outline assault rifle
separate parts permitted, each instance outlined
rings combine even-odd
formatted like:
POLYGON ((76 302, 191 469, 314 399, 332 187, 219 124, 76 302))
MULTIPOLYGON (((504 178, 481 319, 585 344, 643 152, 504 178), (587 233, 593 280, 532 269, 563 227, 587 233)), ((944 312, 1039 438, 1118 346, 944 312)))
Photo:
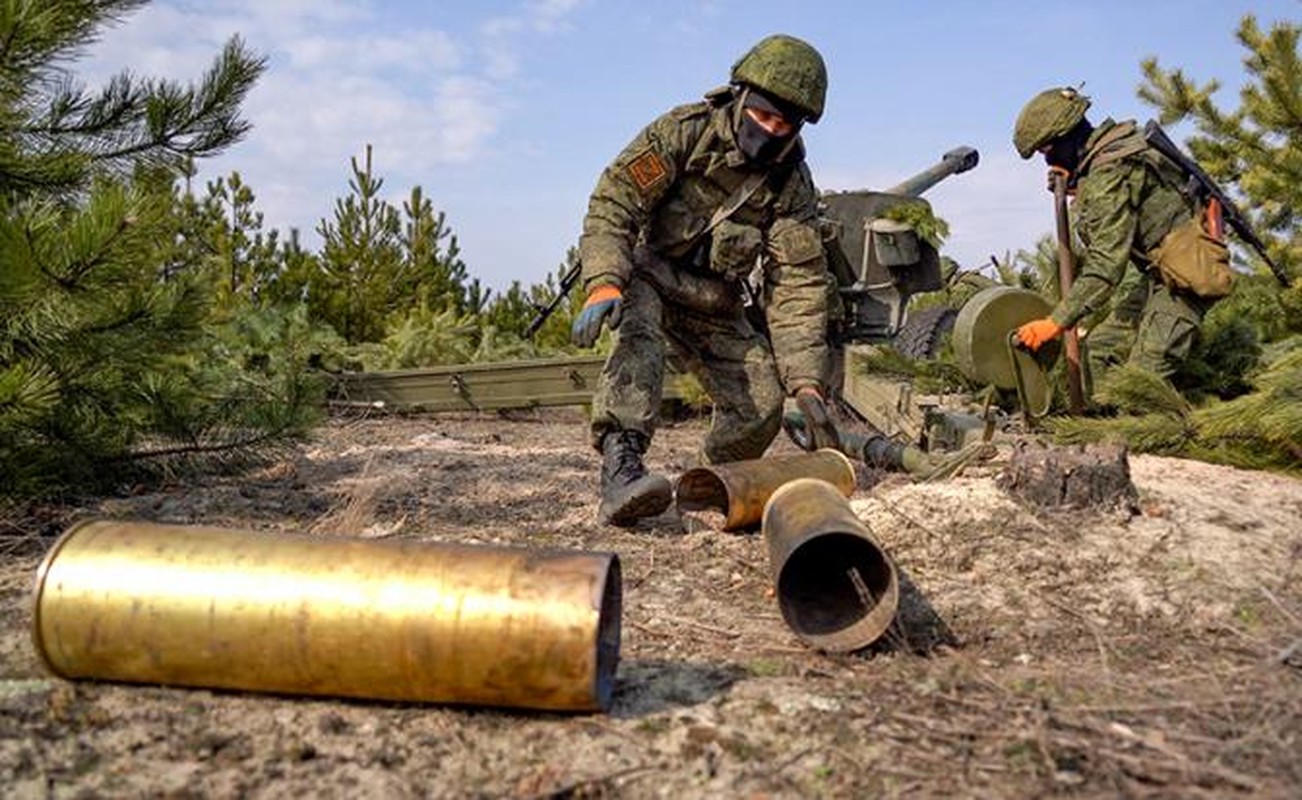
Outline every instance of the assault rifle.
POLYGON ((1264 244, 1234 203, 1207 173, 1191 158, 1183 153, 1155 120, 1149 120, 1144 127, 1144 137, 1147 143, 1182 169, 1189 179, 1189 188, 1193 196, 1204 202, 1210 199, 1215 200, 1221 207, 1224 220, 1242 240, 1256 251, 1282 286, 1288 287, 1290 283, 1288 276, 1268 255, 1264 244))
POLYGON ((525 338, 531 338, 546 321, 565 300, 574 285, 579 279, 581 272, 581 263, 576 261, 567 273, 562 277, 557 293, 553 299, 544 306, 534 305, 536 314, 525 331, 525 338))

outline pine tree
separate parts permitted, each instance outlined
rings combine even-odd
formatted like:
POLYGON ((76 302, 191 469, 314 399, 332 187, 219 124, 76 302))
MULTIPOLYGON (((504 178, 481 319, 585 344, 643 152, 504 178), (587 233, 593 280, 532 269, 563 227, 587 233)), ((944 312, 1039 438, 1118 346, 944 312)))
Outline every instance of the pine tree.
POLYGON ((6 477, 0 493, 47 493, 63 487, 87 489, 127 479, 153 454, 246 453, 248 445, 270 442, 302 428, 311 391, 292 347, 263 348, 300 338, 291 325, 274 325, 257 337, 211 325, 212 288, 197 266, 203 254, 183 244, 174 181, 193 159, 221 152, 249 130, 238 108, 265 65, 233 37, 197 85, 119 75, 94 94, 78 85, 67 67, 100 30, 144 3, 99 0, 93 3, 11 2, 0 8, 0 277, 0 474, 6 477))
POLYGON ((1202 85, 1179 69, 1164 71, 1154 57, 1141 63, 1145 81, 1138 89, 1139 98, 1157 109, 1163 125, 1191 120, 1197 132, 1184 142, 1193 156, 1223 186, 1237 190, 1257 232, 1266 240, 1273 260, 1294 276, 1302 260, 1302 236, 1296 224, 1296 213, 1302 206, 1302 62, 1297 49, 1302 26, 1293 22, 1276 22, 1264 34, 1253 15, 1243 16, 1236 34, 1239 42, 1248 52, 1243 61, 1248 79, 1239 93, 1239 108, 1227 111, 1218 106, 1214 98, 1222 83, 1213 79, 1202 85))
POLYGON ((318 270, 308 289, 308 301, 314 317, 329 324, 349 343, 378 342, 385 336, 387 321, 404 289, 411 284, 406 279, 407 267, 401 234, 401 220, 397 210, 382 198, 383 179, 372 172, 372 148, 367 144, 363 167, 355 157, 350 161, 353 175, 349 182, 351 192, 347 197, 336 200, 333 221, 322 220, 317 229, 324 242, 318 270))
POLYGON ((409 199, 403 203, 403 231, 401 239, 406 261, 405 277, 408 284, 396 288, 410 297, 413 305, 436 310, 452 310, 459 314, 478 313, 487 297, 478 280, 469 278, 466 266, 460 257, 460 249, 457 239, 448 226, 445 212, 434 213, 432 202, 425 196, 420 186, 412 188, 409 199))
POLYGON ((203 204, 211 221, 205 232, 208 245, 213 254, 211 266, 219 304, 226 309, 260 305, 261 295, 280 272, 278 231, 263 232, 263 214, 255 209, 256 197, 251 187, 246 184, 238 172, 233 172, 227 177, 207 183, 207 196, 203 204))
POLYGON ((101 91, 91 94, 75 81, 64 66, 98 38, 100 29, 147 4, 147 0, 97 0, 93 2, 9 2, 0 14, 0 33, 4 42, 0 57, 0 192, 14 196, 68 196, 83 190, 94 175, 128 175, 140 165, 178 167, 185 159, 216 155, 244 136, 250 125, 239 116, 239 106, 265 66, 265 60, 250 53, 238 36, 231 39, 197 87, 166 80, 139 79, 126 72, 113 77, 101 91))

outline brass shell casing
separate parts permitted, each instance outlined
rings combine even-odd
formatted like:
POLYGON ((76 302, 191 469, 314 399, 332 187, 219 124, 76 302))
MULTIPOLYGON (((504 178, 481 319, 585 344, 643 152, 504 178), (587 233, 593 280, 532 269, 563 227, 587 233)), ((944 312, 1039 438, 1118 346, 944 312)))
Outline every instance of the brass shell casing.
POLYGON ((813 452, 698 467, 680 475, 675 492, 676 504, 680 513, 690 511, 717 510, 725 515, 724 530, 738 530, 760 523, 765 504, 773 493, 785 483, 798 478, 817 478, 833 484, 845 497, 852 494, 855 487, 855 469, 849 458, 835 449, 823 449, 813 452))
POLYGON ((847 652, 871 645, 890 627, 900 602, 896 566, 860 520, 838 488, 824 481, 805 478, 786 483, 770 497, 763 511, 762 532, 769 550, 770 569, 780 610, 787 625, 808 644, 826 651, 847 652))
POLYGON ((49 670, 60 677, 402 701, 424 701, 571 711, 605 710, 611 702, 620 643, 621 574, 616 554, 326 537, 99 519, 76 525, 59 539, 39 566, 34 592, 33 634, 36 651, 49 670))

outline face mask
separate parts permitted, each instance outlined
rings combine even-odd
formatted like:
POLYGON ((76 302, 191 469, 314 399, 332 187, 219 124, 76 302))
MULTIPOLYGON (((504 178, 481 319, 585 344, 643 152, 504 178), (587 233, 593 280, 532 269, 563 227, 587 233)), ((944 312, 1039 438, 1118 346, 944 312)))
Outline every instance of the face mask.
POLYGON ((790 140, 791 136, 778 137, 771 134, 760 125, 743 112, 736 135, 738 147, 751 162, 768 163, 774 161, 783 151, 790 140))
POLYGON ((1070 142, 1060 141, 1048 150, 1045 154, 1045 161, 1049 166, 1059 168, 1070 174, 1074 174, 1080 161, 1080 151, 1070 142))
POLYGON ((746 89, 738 105, 735 133, 739 149, 751 161, 757 163, 771 163, 779 159, 799 131, 800 123, 796 115, 783 111, 766 98, 750 89, 746 89), (774 136, 745 112, 746 107, 756 107, 772 113, 781 113, 789 119, 797 119, 790 134, 783 136, 774 136))
POLYGON ((1049 166, 1062 169, 1073 175, 1077 172, 1084 151, 1086 142, 1093 129, 1088 123, 1083 120, 1076 127, 1057 139, 1053 143, 1044 155, 1046 162, 1049 166))

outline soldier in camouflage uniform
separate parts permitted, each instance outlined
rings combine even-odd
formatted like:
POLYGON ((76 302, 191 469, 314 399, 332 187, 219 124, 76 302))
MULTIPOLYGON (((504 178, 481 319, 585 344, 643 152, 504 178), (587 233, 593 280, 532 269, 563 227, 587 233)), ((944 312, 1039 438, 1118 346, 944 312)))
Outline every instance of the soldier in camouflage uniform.
POLYGON ((804 122, 815 123, 823 113, 827 80, 823 58, 807 43, 790 36, 776 35, 763 39, 733 65, 730 85, 706 93, 704 100, 676 107, 644 128, 602 174, 590 198, 579 247, 586 303, 573 324, 573 341, 591 347, 605 325, 614 331, 614 347, 605 364, 593 400, 591 440, 603 456, 599 520, 622 526, 665 511, 672 497, 667 478, 647 471, 641 460, 657 426, 668 352, 674 352, 701 381, 713 401, 713 420, 700 457, 713 463, 760 457, 779 431, 784 400, 791 395, 817 418, 828 378, 826 334, 830 280, 816 217, 817 193, 805 160, 799 131, 804 122), (754 328, 745 313, 745 278, 761 263, 768 339, 754 328))
POLYGON ((1202 210, 1180 190, 1186 178, 1175 164, 1149 146, 1135 122, 1106 119, 1094 128, 1084 116, 1091 101, 1072 88, 1052 88, 1033 97, 1022 110, 1015 124, 1013 142, 1024 160, 1039 151, 1052 169, 1066 175, 1073 198, 1073 227, 1083 247, 1082 267, 1069 292, 1046 318, 1026 323, 1016 332, 1020 343, 1034 350, 1084 319, 1103 319, 1086 335, 1091 373, 1096 376, 1107 367, 1126 362, 1168 377, 1190 353, 1204 315, 1214 300, 1168 284, 1155 266, 1160 247, 1172 232, 1201 218, 1202 210), (1139 271, 1126 270, 1134 262, 1139 271))

